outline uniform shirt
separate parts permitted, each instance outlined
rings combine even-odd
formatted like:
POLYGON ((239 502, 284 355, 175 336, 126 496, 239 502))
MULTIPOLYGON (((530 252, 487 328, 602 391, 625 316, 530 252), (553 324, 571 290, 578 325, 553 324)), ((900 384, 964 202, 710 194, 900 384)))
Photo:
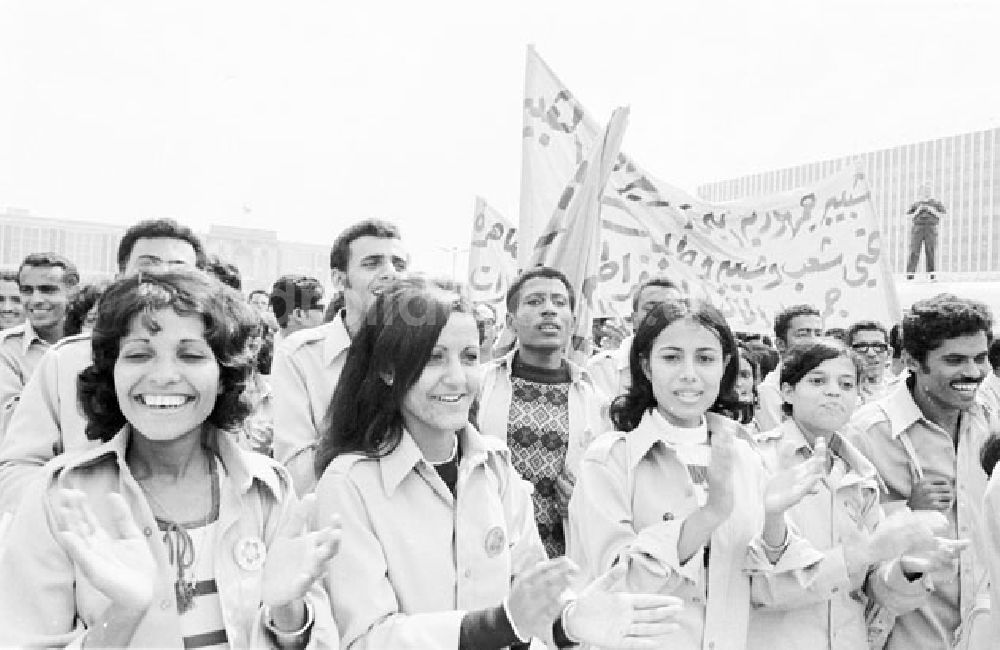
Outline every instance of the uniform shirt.
MULTIPOLYGON (((704 546, 683 564, 677 554, 677 543, 686 518, 700 507, 692 476, 668 438, 664 418, 652 408, 632 432, 609 432, 597 438, 587 451, 570 504, 570 557, 580 565, 587 579, 597 578, 619 563, 627 563, 625 591, 674 595, 684 600, 684 608, 677 618, 680 628, 666 644, 673 650, 742 650, 746 647, 750 602, 750 569, 774 570, 759 543, 764 520, 763 495, 768 477, 760 457, 743 438, 734 440, 734 504, 732 515, 712 533, 708 550, 704 546)), ((705 415, 710 432, 729 427, 736 436, 742 436, 738 423, 712 413, 705 415)), ((790 551, 800 544, 789 531, 790 551)))
POLYGON ((859 385, 859 405, 875 402, 884 397, 891 391, 896 384, 895 379, 888 371, 885 371, 880 382, 876 384, 871 383, 864 378, 859 385))
POLYGON ((89 333, 61 339, 42 356, 34 374, 25 386, 19 404, 10 421, 7 434, 0 443, 0 512, 12 512, 17 508, 27 483, 41 475, 41 466, 63 450, 79 450, 95 447, 98 443, 87 439, 85 433, 86 421, 77 403, 77 376, 92 363, 91 342, 89 333))
MULTIPOLYGON (((983 537, 986 550, 985 557, 988 566, 989 576, 989 603, 1000 603, 1000 464, 998 464, 989 480, 984 496, 983 510, 984 518, 983 537)), ((1000 639, 1000 614, 993 609, 990 617, 993 639, 1000 639)))
POLYGON ((587 363, 587 369, 596 387, 612 401, 617 397, 627 392, 631 384, 630 365, 630 352, 634 335, 624 338, 618 349, 601 351, 592 357, 587 363))
POLYGON ((469 424, 459 435, 462 452, 454 496, 405 430, 397 448, 381 459, 346 453, 332 460, 316 487, 318 516, 339 512, 344 526, 339 553, 332 559, 326 583, 344 648, 458 648, 461 622, 465 612, 498 606, 508 594, 512 578, 546 557, 535 527, 528 487, 513 469, 504 443, 482 436, 469 424))
POLYGON ((979 387, 978 396, 979 400, 995 415, 1000 414, 1000 378, 991 370, 979 387))
MULTIPOLYGON (((61 646, 80 643, 86 629, 102 618, 109 602, 87 578, 65 550, 56 531, 51 491, 58 486, 83 490, 105 530, 115 530, 107 493, 121 493, 158 566, 153 600, 129 644, 135 647, 183 648, 181 617, 178 613, 174 586, 177 578, 146 497, 127 466, 125 455, 131 433, 127 426, 107 443, 77 454, 66 454, 47 466, 42 480, 32 483, 25 496, 25 507, 18 510, 7 536, 8 547, 0 560, 0 647, 61 646)), ((285 470, 263 455, 239 450, 229 435, 214 430, 215 452, 229 474, 228 489, 221 492, 216 544, 213 548, 213 569, 229 642, 233 648, 273 646, 264 630, 261 605, 264 562, 269 544, 285 529, 298 503, 285 470)), ((338 638, 326 593, 317 582, 306 594, 316 616, 310 639, 310 647, 337 648, 338 638)))
POLYGON ((4 438, 14 411, 19 401, 25 385, 31 377, 44 353, 50 347, 49 343, 37 335, 28 320, 20 325, 0 331, 0 441, 4 438))
POLYGON ((351 339, 341 315, 325 325, 295 332, 275 348, 271 377, 274 426, 274 458, 287 467, 300 494, 311 492, 316 482, 313 464, 316 445, 344 364, 351 339))
MULTIPOLYGON (((927 591, 921 580, 910 582, 903 576, 898 560, 885 561, 876 566, 853 566, 848 563, 845 547, 871 535, 885 517, 879 500, 880 485, 875 468, 857 449, 837 433, 829 440, 832 466, 826 478, 818 484, 817 492, 806 496, 788 511, 789 521, 816 551, 815 557, 806 559, 800 572, 756 572, 751 581, 754 608, 751 613, 748 646, 751 650, 853 650, 867 647, 868 635, 866 614, 880 610, 884 613, 873 621, 886 635, 896 615, 913 609, 926 601, 927 591)), ((758 435, 759 450, 769 471, 773 474, 796 466, 812 456, 812 450, 795 421, 789 418, 779 428, 758 435)), ((789 553, 779 564, 786 563, 792 558, 789 553)))
POLYGON ((784 401, 780 392, 780 380, 782 365, 780 364, 759 383, 757 389, 759 401, 755 416, 761 431, 767 431, 778 427, 785 419, 782 409, 784 401))
POLYGON ((961 554, 958 574, 936 575, 933 579, 934 589, 925 605, 899 617, 886 646, 889 650, 936 650, 950 646, 955 631, 962 618, 975 604, 977 588, 986 569, 982 559, 981 508, 987 478, 979 463, 979 451, 989 432, 987 415, 978 404, 961 416, 957 451, 951 434, 924 417, 911 394, 909 381, 903 381, 883 399, 861 407, 851 419, 848 438, 876 467, 885 485, 882 502, 902 506, 909 498, 919 462, 922 471, 956 482, 956 501, 946 515, 949 522, 947 537, 972 539, 973 544, 961 554), (903 437, 908 437, 915 454, 915 459, 907 452, 903 437))

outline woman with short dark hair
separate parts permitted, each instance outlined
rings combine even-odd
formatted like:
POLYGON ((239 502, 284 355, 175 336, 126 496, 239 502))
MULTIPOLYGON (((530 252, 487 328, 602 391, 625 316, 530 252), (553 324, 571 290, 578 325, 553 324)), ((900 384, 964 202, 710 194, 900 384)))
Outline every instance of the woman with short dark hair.
POLYGON ((303 646, 337 647, 337 635, 326 595, 316 580, 337 548, 338 534, 333 526, 303 535, 304 518, 284 469, 260 455, 240 450, 228 432, 250 412, 244 393, 254 360, 251 338, 258 329, 257 320, 240 296, 199 271, 128 276, 107 288, 92 336, 93 364, 80 374, 79 401, 88 418, 87 436, 104 443, 86 452, 62 455, 47 466, 46 477, 28 493, 11 526, 0 566, 0 645, 45 645, 196 647, 303 646))
POLYGON ((776 572, 758 572, 753 578, 750 649, 775 650, 829 646, 832 650, 847 650, 866 647, 871 639, 887 639, 897 615, 912 610, 926 599, 927 591, 921 581, 929 560, 903 554, 935 545, 932 526, 947 526, 941 513, 900 512, 887 521, 881 504, 878 473, 870 461, 841 434, 858 404, 863 365, 861 358, 838 339, 819 339, 791 347, 782 359, 780 382, 785 422, 758 437, 759 448, 769 471, 778 472, 799 466, 812 457, 822 457, 827 468, 825 480, 787 512, 791 522, 812 548, 810 580, 776 572))

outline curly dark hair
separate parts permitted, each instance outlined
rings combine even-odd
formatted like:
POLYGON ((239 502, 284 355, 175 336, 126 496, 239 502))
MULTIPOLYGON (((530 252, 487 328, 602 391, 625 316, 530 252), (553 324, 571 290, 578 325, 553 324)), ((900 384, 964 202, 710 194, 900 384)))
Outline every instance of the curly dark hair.
POLYGON ((89 312, 99 301, 107 287, 107 283, 98 283, 96 284, 86 284, 71 297, 67 304, 63 335, 68 336, 79 334, 82 330, 84 322, 89 312))
POLYGON ((408 391, 419 379, 443 329, 452 313, 472 314, 471 301, 452 285, 418 277, 410 277, 393 283, 380 292, 368 311, 357 334, 353 339, 325 421, 315 460, 315 473, 319 477, 334 458, 345 453, 360 453, 373 457, 382 457, 392 452, 402 439, 403 427, 402 405, 408 391))
MULTIPOLYGON (((832 337, 828 337, 810 342, 796 345, 787 351, 782 361, 780 380, 780 386, 788 384, 794 387, 810 372, 827 360, 842 357, 849 359, 853 363, 855 370, 855 381, 860 384, 864 363, 860 356, 844 344, 842 340, 832 337)), ((786 402, 782 404, 782 410, 785 415, 792 416, 792 406, 786 402)))
POLYGON ((902 344, 905 351, 926 371, 927 354, 942 345, 945 340, 983 332, 986 336, 988 344, 992 341, 992 316, 988 307, 983 303, 968 299, 960 298, 952 294, 941 293, 931 298, 916 302, 904 316, 901 325, 902 344))
POLYGON ((219 365, 222 389, 207 421, 224 431, 239 426, 252 409, 245 391, 255 361, 251 341, 259 332, 259 318, 238 293, 201 271, 192 269, 155 273, 147 272, 127 276, 112 283, 102 297, 97 322, 92 333, 93 364, 79 374, 78 395, 80 405, 88 421, 86 432, 88 439, 108 441, 127 423, 117 400, 113 372, 118 358, 122 338, 128 335, 136 320, 153 332, 160 330, 155 313, 168 309, 181 316, 199 316, 205 325, 205 338, 219 365))
POLYGON ((980 450, 980 463, 988 477, 991 477, 997 463, 1000 459, 1000 434, 992 432, 984 442, 980 450))
POLYGON ((205 268, 207 257, 201 241, 198 237, 190 228, 183 226, 171 219, 151 219, 141 221, 128 228, 119 243, 117 254, 117 261, 120 274, 124 272, 136 242, 140 239, 175 239, 187 242, 192 246, 196 256, 196 267, 205 268))
POLYGON ((787 344, 787 333, 793 319, 800 316, 812 316, 821 317, 821 313, 815 306, 807 304, 798 304, 787 307, 775 316, 774 327, 776 338, 787 344))
POLYGON ((335 240, 330 253, 330 266, 331 270, 347 271, 350 258, 350 245, 353 241, 362 237, 373 237, 385 239, 401 239, 400 231, 396 225, 386 221, 375 219, 367 219, 352 225, 343 231, 335 240))
POLYGON ((645 317, 636 330, 629 356, 631 383, 628 392, 616 398, 610 408, 611 421, 618 430, 631 431, 639 424, 646 411, 657 406, 651 382, 643 370, 643 361, 649 358, 651 347, 656 338, 666 327, 679 320, 689 320, 701 325, 712 332, 719 338, 723 353, 727 358, 716 401, 709 410, 728 414, 735 405, 731 403, 735 398, 734 386, 738 375, 739 363, 736 340, 724 317, 714 306, 707 302, 685 298, 658 303, 645 317))

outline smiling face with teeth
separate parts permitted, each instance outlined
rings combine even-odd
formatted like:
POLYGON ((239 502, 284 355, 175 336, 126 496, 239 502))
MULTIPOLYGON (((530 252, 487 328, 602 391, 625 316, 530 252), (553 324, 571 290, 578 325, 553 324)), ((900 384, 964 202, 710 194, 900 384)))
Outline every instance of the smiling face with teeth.
POLYGON ((128 333, 121 341, 118 357, 114 367, 114 383, 120 409, 134 429, 149 440, 162 441, 174 440, 190 435, 200 435, 202 425, 211 413, 221 390, 219 364, 205 337, 205 326, 200 316, 180 316, 169 308, 150 314, 141 313, 133 319, 128 333))
POLYGON ((714 332, 703 325, 688 318, 684 318, 673 322, 663 329, 652 342, 648 358, 642 358, 643 372, 651 383, 658 410, 668 422, 680 427, 695 427, 701 423, 703 415, 717 399, 721 383, 728 361, 719 338, 714 332))
POLYGON ((947 411, 966 410, 974 404, 977 390, 989 369, 988 352, 988 338, 984 331, 943 340, 941 345, 927 352, 925 362, 921 364, 907 354, 907 365, 914 378, 915 383, 913 392, 915 401, 923 408, 922 401, 928 400, 932 409, 947 411))
POLYGON ((401 406, 401 410, 406 429, 419 443, 446 436, 453 436, 455 432, 465 427, 472 402, 478 391, 481 374, 479 359, 478 329, 474 317, 467 313, 453 313, 441 331, 430 357, 418 379, 407 392, 401 406))

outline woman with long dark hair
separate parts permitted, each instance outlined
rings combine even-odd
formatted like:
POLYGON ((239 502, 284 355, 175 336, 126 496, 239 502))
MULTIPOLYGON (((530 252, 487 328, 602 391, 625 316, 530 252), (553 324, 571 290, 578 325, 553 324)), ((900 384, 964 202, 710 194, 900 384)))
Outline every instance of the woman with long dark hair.
POLYGON ((630 350, 631 386, 611 407, 611 418, 618 430, 599 437, 588 449, 570 505, 570 550, 590 577, 623 570, 622 587, 632 591, 675 595, 685 601, 678 632, 671 640, 671 649, 741 650, 746 644, 750 605, 750 568, 774 569, 774 565, 796 539, 787 529, 784 513, 823 477, 823 464, 815 459, 771 479, 740 424, 717 413, 731 393, 738 371, 737 344, 723 316, 709 304, 685 299, 657 304, 640 322, 630 350))
POLYGON ((352 343, 330 410, 329 422, 316 456, 318 517, 339 512, 345 524, 341 551, 331 563, 327 583, 344 648, 501 648, 541 637, 563 647, 573 639, 610 647, 662 647, 678 604, 676 599, 608 593, 607 580, 588 586, 575 601, 562 598, 574 574, 572 563, 565 558, 547 560, 535 526, 529 491, 512 467, 504 442, 483 436, 467 421, 480 378, 478 331, 469 301, 454 291, 412 279, 385 289, 372 305, 352 343))
POLYGON ((173 647, 336 647, 338 639, 326 595, 317 581, 338 545, 334 524, 312 533, 303 533, 306 513, 299 508, 286 471, 268 458, 239 449, 231 432, 250 411, 244 393, 254 359, 250 343, 258 323, 240 295, 199 271, 128 276, 112 284, 104 294, 92 338, 93 364, 79 376, 79 401, 88 419, 87 436, 103 443, 88 451, 61 455, 47 465, 44 477, 27 493, 10 528, 0 566, 0 646, 173 647))

